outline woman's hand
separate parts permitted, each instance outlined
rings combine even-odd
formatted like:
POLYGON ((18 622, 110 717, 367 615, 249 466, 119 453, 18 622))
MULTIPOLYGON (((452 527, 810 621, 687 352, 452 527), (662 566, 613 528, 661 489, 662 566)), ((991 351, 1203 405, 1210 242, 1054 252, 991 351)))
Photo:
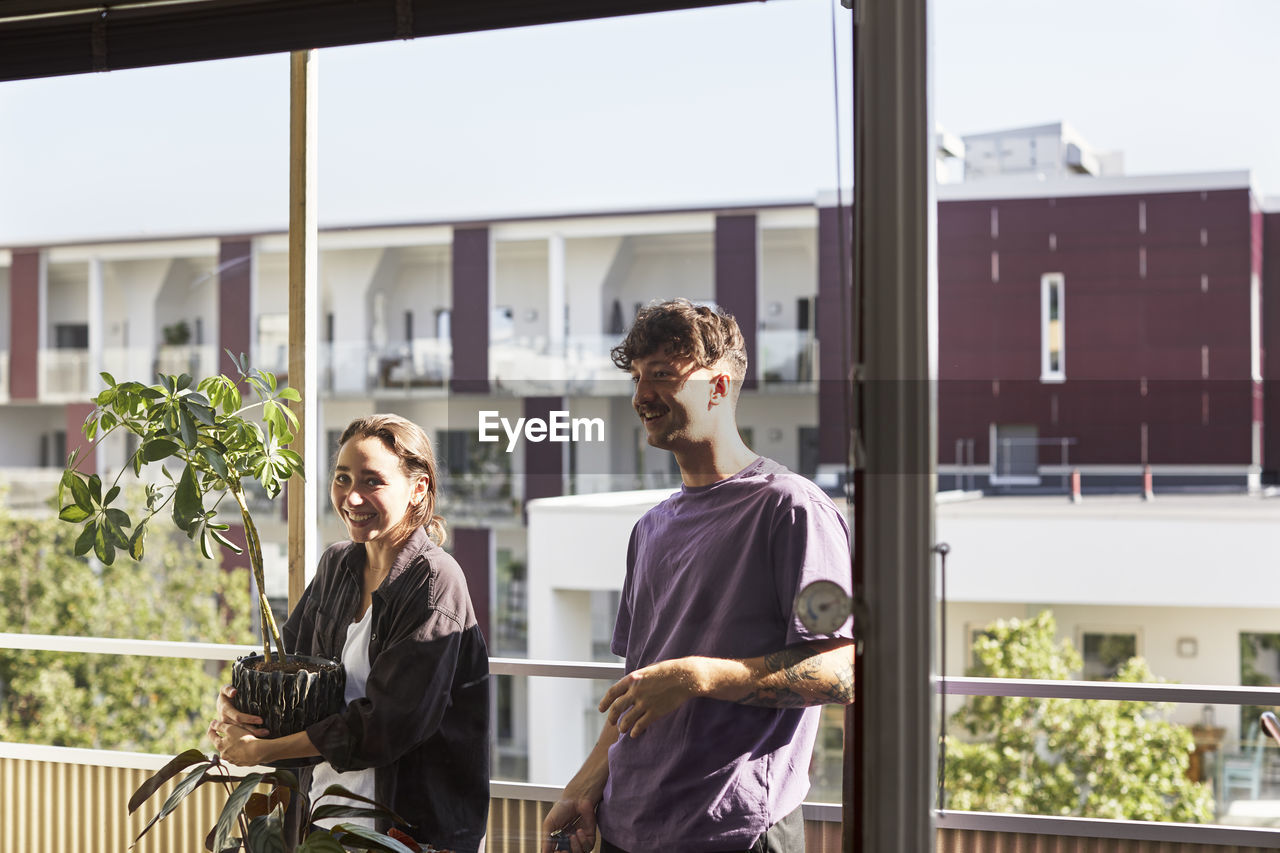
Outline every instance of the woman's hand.
POLYGON ((235 726, 246 730, 251 734, 260 738, 267 737, 271 734, 268 729, 262 727, 263 719, 255 715, 244 713, 236 709, 234 701, 237 691, 229 685, 224 685, 219 692, 216 705, 217 713, 214 722, 226 726, 235 726))
POLYGON ((208 731, 209 738, 223 759, 229 763, 241 766, 252 766, 262 763, 261 747, 264 742, 254 735, 249 729, 215 719, 210 725, 208 731))

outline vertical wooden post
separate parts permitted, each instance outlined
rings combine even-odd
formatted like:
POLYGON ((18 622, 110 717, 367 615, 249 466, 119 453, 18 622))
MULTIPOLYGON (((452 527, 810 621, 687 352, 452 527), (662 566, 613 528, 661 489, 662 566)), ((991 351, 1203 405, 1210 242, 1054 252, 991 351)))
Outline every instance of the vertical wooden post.
POLYGON ((291 610, 299 599, 318 558, 317 539, 318 496, 321 479, 317 394, 318 310, 318 259, 316 139, 317 59, 314 49, 291 53, 290 108, 289 289, 289 385, 301 392, 302 402, 290 404, 300 423, 300 430, 291 447, 303 457, 305 480, 293 479, 288 488, 288 546, 289 606, 291 610))

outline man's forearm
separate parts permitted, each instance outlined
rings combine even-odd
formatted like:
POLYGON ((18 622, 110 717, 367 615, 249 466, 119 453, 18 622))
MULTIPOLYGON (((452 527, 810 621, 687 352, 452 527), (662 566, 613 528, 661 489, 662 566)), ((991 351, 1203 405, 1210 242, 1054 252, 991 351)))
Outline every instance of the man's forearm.
POLYGON ((854 697, 853 660, 853 646, 851 641, 842 640, 791 647, 760 657, 741 660, 708 660, 712 679, 704 694, 710 697, 755 706, 784 708, 809 706, 821 704, 850 704, 854 697))
POLYGON ((565 789, 565 796, 577 799, 587 799, 595 803, 602 798, 609 771, 608 760, 609 749, 617 740, 619 734, 617 728, 606 721, 599 737, 577 774, 571 779, 565 789))

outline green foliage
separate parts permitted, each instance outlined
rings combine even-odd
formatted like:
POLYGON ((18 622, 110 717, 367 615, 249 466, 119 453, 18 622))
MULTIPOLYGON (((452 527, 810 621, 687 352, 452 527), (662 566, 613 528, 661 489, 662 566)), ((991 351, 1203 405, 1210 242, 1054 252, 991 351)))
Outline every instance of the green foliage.
MULTIPOLYGON (((950 809, 1156 821, 1205 822, 1213 818, 1213 796, 1208 786, 1185 778, 1194 743, 1190 730, 1167 720, 1165 706, 1151 702, 990 697, 974 697, 952 716, 953 735, 946 738, 946 784, 950 809)), ((973 644, 977 662, 967 674, 977 677, 1065 680, 1081 668, 1081 658, 1068 640, 1055 644, 1056 623, 1048 610, 1032 619, 997 621, 973 644)), ((1158 681, 1141 658, 1133 658, 1121 666, 1115 680, 1148 683, 1158 681)))
MULTIPOLYGON (((51 518, 19 518, 0 512, 0 632, 161 640, 241 643, 253 641, 247 618, 248 588, 246 576, 207 571, 193 546, 182 537, 158 536, 141 564, 130 561, 96 568, 71 552, 76 530, 51 518)), ((201 736, 223 676, 208 671, 205 662, 165 658, 7 650, 0 652, 0 740, 74 747, 111 748, 148 752, 170 752, 201 736)))
POLYGON ((260 402, 245 408, 236 381, 222 375, 206 378, 194 389, 190 375, 159 375, 159 385, 147 386, 131 381, 117 383, 109 373, 100 374, 107 387, 94 398, 96 406, 82 429, 87 439, 97 441, 116 430, 125 429, 137 436, 138 446, 125 467, 138 476, 146 465, 158 462, 166 483, 147 486, 145 514, 135 524, 128 512, 112 505, 120 493, 121 470, 105 493, 100 476, 78 472, 73 454, 59 487, 60 519, 83 526, 75 548, 78 555, 92 550, 104 564, 113 564, 117 547, 126 549, 135 560, 141 556, 148 521, 170 504, 173 523, 199 545, 204 556, 212 558, 214 544, 239 552, 239 548, 222 535, 229 525, 215 521, 218 503, 227 493, 241 493, 243 480, 257 480, 270 499, 276 497, 292 474, 302 472, 302 458, 284 447, 293 439, 299 422, 283 401, 300 399, 295 389, 279 388, 273 374, 250 368, 241 361, 241 377, 256 393, 260 402), (262 423, 244 416, 260 406, 262 423))
MULTIPOLYGON (((339 785, 330 785, 312 805, 301 790, 296 776, 288 770, 278 769, 268 773, 250 773, 240 778, 232 777, 217 754, 207 756, 195 749, 189 749, 175 757, 143 783, 130 798, 128 809, 132 814, 166 783, 186 771, 185 775, 139 834, 139 840, 162 820, 174 812, 185 798, 203 785, 211 783, 224 785, 230 794, 206 840, 206 848, 219 853, 285 853, 284 812, 293 798, 298 797, 304 810, 302 824, 307 827, 314 820, 344 817, 384 820, 404 826, 404 821, 392 811, 369 799, 353 793, 339 785), (367 807, 335 803, 318 804, 327 797, 363 801, 367 807), (270 786, 270 793, 257 793, 258 786, 270 786)), ((418 853, 393 836, 369 829, 363 825, 339 823, 330 828, 312 828, 297 850, 301 853, 341 853, 345 850, 380 851, 384 853, 418 853)))
MULTIPOLYGON (((1241 632, 1239 635, 1241 684, 1249 686, 1273 686, 1276 682, 1276 675, 1272 672, 1263 672, 1258 669, 1258 658, 1264 652, 1274 652, 1280 649, 1280 634, 1273 633, 1241 632)), ((1261 714, 1267 711, 1275 712, 1278 708, 1271 706, 1241 705, 1239 729, 1242 732, 1248 731, 1248 722, 1257 720, 1261 714)))
POLYGON ((266 597, 262 554, 257 529, 245 498, 245 483, 257 481, 269 499, 276 497, 293 474, 303 475, 303 459, 287 447, 296 434, 299 422, 286 403, 301 399, 296 389, 279 387, 274 374, 250 368, 244 355, 237 360, 239 378, 256 394, 257 402, 245 407, 237 381, 221 374, 196 382, 190 375, 159 375, 157 385, 147 386, 135 381, 118 382, 108 372, 100 375, 107 387, 94 398, 96 406, 83 425, 84 436, 96 445, 115 430, 126 430, 136 438, 136 449, 108 487, 98 474, 78 471, 76 453, 71 454, 58 488, 59 519, 82 526, 71 550, 78 556, 92 552, 104 565, 113 566, 117 550, 124 550, 135 560, 143 558, 150 521, 168 506, 174 526, 199 546, 202 555, 211 560, 218 546, 239 553, 240 548, 224 535, 230 525, 218 519, 219 503, 230 494, 243 522, 250 562, 259 595, 264 657, 269 657, 272 640, 279 655, 285 651, 266 597), (130 469, 136 477, 149 465, 158 465, 163 481, 146 484, 144 512, 132 514, 118 504, 121 478, 130 469))

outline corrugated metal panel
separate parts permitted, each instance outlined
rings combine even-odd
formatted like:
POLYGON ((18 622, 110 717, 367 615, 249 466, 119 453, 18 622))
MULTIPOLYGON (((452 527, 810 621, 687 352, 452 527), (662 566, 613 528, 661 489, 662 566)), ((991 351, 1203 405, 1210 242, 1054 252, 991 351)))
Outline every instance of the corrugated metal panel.
POLYGON ((936 853, 1265 853, 1261 848, 1183 843, 1088 838, 1077 838, 1062 836, 1004 833, 965 830, 943 829, 937 833, 936 853))
MULTIPOLYGON (((126 802, 133 791, 149 776, 151 771, 0 758, 0 852, 9 853, 19 851, 72 850, 99 853, 123 853, 172 788, 173 781, 134 816, 126 815, 126 802)), ((1260 848, 1250 847, 1087 838, 949 829, 938 831, 937 853, 1264 853, 1260 848)), ((202 850, 205 833, 213 824, 226 794, 221 789, 205 785, 133 849, 138 853, 195 853, 202 850)), ((535 853, 540 850, 540 827, 551 803, 512 799, 494 799, 491 804, 487 846, 490 853, 535 853)), ((841 829, 839 822, 806 821, 807 853, 840 853, 841 829)))
MULTIPOLYGON (((136 815, 127 815, 127 801, 132 792, 150 775, 150 771, 0 758, 0 851, 74 850, 89 851, 125 851, 158 808, 176 782, 172 782, 136 815)), ((133 849, 138 853, 171 853, 203 850, 205 833, 212 826, 225 794, 205 785, 133 849)))
MULTIPOLYGON (((153 816, 178 780, 171 782, 133 816, 127 814, 128 797, 152 772, 144 770, 0 758, 0 852, 71 850, 93 853, 124 853, 143 826, 153 816)), ((196 853, 203 850, 205 834, 213 825, 226 795, 222 788, 207 784, 186 799, 176 812, 152 829, 133 851, 140 853, 196 853)), ((512 799, 495 799, 491 802, 487 848, 490 853, 537 853, 540 849, 541 824, 552 803, 512 799)), ((807 821, 807 853, 837 853, 840 849, 840 827, 838 823, 807 821)))

